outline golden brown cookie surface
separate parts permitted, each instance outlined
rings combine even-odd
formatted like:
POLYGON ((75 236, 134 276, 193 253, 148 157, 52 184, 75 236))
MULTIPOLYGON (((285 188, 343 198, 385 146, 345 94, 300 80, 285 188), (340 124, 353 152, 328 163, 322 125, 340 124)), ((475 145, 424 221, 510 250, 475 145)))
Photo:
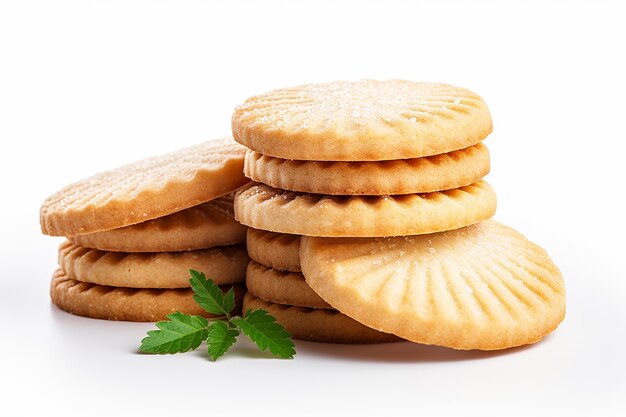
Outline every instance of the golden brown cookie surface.
POLYGON ((68 277, 79 281, 117 287, 142 288, 189 288, 189 269, 194 269, 204 273, 218 285, 231 284, 244 281, 248 259, 244 244, 193 251, 178 252, 133 253, 99 251, 95 249, 83 248, 66 241, 59 246, 59 264, 68 277))
POLYGON ((259 263, 281 271, 301 272, 299 254, 300 236, 266 231, 252 228, 248 228, 247 235, 247 248, 249 256, 253 260, 259 263))
POLYGON ((468 186, 457 189, 433 193, 375 197, 365 196, 329 196, 291 192, 273 188, 263 184, 253 183, 242 188, 236 195, 235 212, 236 219, 249 227, 276 232, 300 235, 336 237, 362 237, 399 236, 431 233, 463 227, 492 217, 496 208, 496 198, 494 190, 483 180, 468 186))
POLYGON ((243 311, 250 309, 265 309, 296 339, 306 340, 329 343, 362 344, 397 342, 402 340, 393 335, 382 333, 367 327, 334 310, 322 309, 312 309, 276 304, 259 299, 248 293, 244 296, 243 311))
POLYGON ((299 273, 278 271, 250 260, 246 273, 246 285, 248 292, 260 299, 274 303, 288 305, 311 308, 333 308, 318 296, 306 283, 303 275, 299 273))
MULTIPOLYGON (((217 316, 211 315, 199 307, 192 297, 193 293, 191 289, 142 289, 120 288, 80 282, 68 278, 60 269, 54 273, 51 283, 50 292, 53 303, 63 310, 76 315, 101 319, 144 322, 165 320, 166 316, 177 311, 192 315, 201 315, 208 318, 217 316)), ((245 292, 244 285, 234 285, 237 311, 241 310, 243 296, 245 292)), ((221 290, 228 290, 231 286, 224 286, 221 290)))
POLYGON ((276 158, 251 151, 247 151, 245 160, 244 171, 247 177, 255 181, 277 188, 293 191, 311 193, 337 195, 392 195, 435 192, 466 186, 479 180, 489 173, 490 165, 489 154, 486 146, 480 143, 473 146, 448 153, 419 158, 385 161, 354 162, 338 161, 313 161, 291 160, 276 158))
POLYGON ((57 236, 68 236, 91 233, 123 227, 171 214, 206 202, 233 191, 247 182, 242 172, 245 149, 228 138, 210 141, 167 154, 146 159, 115 169, 100 173, 66 187, 46 199, 39 210, 42 233, 57 236))
POLYGON ((300 251, 302 267, 307 283, 326 301, 336 309, 364 324, 418 343, 439 345, 459 349, 495 350, 534 343, 557 327, 565 314, 565 289, 561 274, 544 250, 514 230, 491 220, 461 229, 429 235, 388 238, 360 239, 302 238, 300 251))
POLYGON ((232 196, 225 196, 173 214, 126 227, 88 234, 75 236, 68 238, 77 245, 106 251, 129 252, 156 252, 183 251, 212 248, 218 246, 225 246, 245 242, 246 228, 234 219, 232 196))
POLYGON ((444 84, 391 80, 386 81, 363 80, 355 82, 334 82, 323 84, 311 84, 275 90, 250 98, 235 110, 232 119, 232 132, 236 141, 259 153, 284 159, 330 161, 372 161, 414 158, 444 153, 474 145, 484 139, 492 130, 491 118, 485 102, 476 94, 468 90, 444 84))

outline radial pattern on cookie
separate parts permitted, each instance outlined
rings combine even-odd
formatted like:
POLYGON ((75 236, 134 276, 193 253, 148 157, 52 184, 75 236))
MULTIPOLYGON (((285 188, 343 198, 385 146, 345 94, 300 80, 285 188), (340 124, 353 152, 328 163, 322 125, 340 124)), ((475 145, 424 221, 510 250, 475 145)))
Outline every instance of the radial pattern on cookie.
POLYGON ((492 123, 486 103, 476 94, 468 90, 444 84, 391 80, 387 81, 363 80, 356 82, 335 82, 323 84, 311 84, 275 90, 248 99, 233 113, 232 128, 234 139, 261 154, 285 159, 331 161, 369 161, 413 158, 443 153, 471 146, 483 140, 492 130, 492 123))

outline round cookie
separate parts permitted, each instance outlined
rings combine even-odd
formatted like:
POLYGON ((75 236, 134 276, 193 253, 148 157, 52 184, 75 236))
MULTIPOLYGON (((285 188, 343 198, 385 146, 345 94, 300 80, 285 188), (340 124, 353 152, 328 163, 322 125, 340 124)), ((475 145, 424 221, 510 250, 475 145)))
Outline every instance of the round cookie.
POLYGON ((84 282, 117 287, 142 288, 189 288, 189 269, 194 269, 204 273, 218 285, 231 284, 244 281, 248 257, 244 245, 239 245, 201 250, 181 252, 134 253, 100 251, 95 249, 83 248, 66 241, 59 246, 59 265, 69 278, 84 282))
POLYGON ((250 309, 265 309, 296 339, 330 343, 357 344, 385 343, 403 341, 397 337, 371 329, 355 321, 335 310, 321 309, 314 309, 276 304, 259 299, 247 292, 243 301, 243 311, 250 309))
MULTIPOLYGON (((149 322, 165 320, 167 315, 177 311, 183 313, 193 315, 201 315, 208 318, 218 317, 208 313, 198 306, 192 297, 193 293, 191 289, 141 289, 121 288, 85 283, 70 279, 61 270, 57 270, 52 277, 50 292, 53 303, 61 309, 76 315, 101 319, 143 322, 149 322)), ((243 285, 232 285, 235 290, 236 307, 237 313, 241 311, 242 301, 245 290, 243 285)), ((231 286, 225 286, 221 289, 227 291, 231 286)))
POLYGON ((414 158, 444 153, 468 147, 482 141, 492 130, 492 121, 486 104, 479 96, 468 90, 444 84, 391 80, 386 81, 363 80, 355 82, 334 82, 323 84, 311 84, 275 90, 248 99, 234 111, 232 118, 232 132, 236 141, 259 153, 284 159, 328 161, 372 161, 414 158))
POLYGON ((495 350, 508 348, 536 342, 557 327, 565 314, 565 288, 561 274, 544 250, 514 230, 491 220, 461 229, 431 235, 369 239, 335 239, 302 237, 300 253, 303 271, 307 282, 322 298, 339 311, 368 326, 419 343, 445 346, 457 349, 495 350))
POLYGON ((203 249, 219 246, 225 246, 245 242, 246 228, 234 219, 233 204, 233 196, 229 195, 162 217, 122 228, 88 234, 68 237, 75 245, 107 251, 128 252, 154 252, 183 251, 203 249))
POLYGON ((300 240, 301 236, 271 232, 252 228, 248 228, 247 235, 247 247, 249 258, 259 263, 280 271, 301 272, 299 254, 300 240))
POLYGON ((283 233, 313 236, 340 237, 376 237, 424 234, 460 228, 492 217, 496 209, 496 197, 494 191, 486 182, 482 181, 457 189, 424 194, 415 194, 396 196, 330 196, 292 192, 273 188, 263 184, 253 183, 243 188, 237 193, 235 203, 235 218, 249 227, 283 233))
POLYGON ((333 308, 323 300, 308 286, 303 275, 298 273, 278 271, 255 262, 251 260, 247 267, 246 276, 246 286, 249 293, 263 300, 275 303, 280 304, 312 308, 333 308))
POLYGON ((146 159, 115 169, 100 173, 66 187, 46 199, 40 209, 41 230, 45 234, 57 236, 69 236, 91 233, 123 227, 168 215, 211 200, 235 190, 247 182, 242 172, 245 149, 228 138, 210 141, 167 154, 146 159))
POLYGON ((248 178, 277 188, 300 192, 335 195, 394 195, 431 192, 458 188, 478 181, 488 174, 490 167, 489 153, 486 146, 480 143, 464 149, 427 157, 386 161, 347 162, 343 161, 313 161, 291 160, 276 158, 251 151, 247 151, 245 159, 244 172, 248 178))

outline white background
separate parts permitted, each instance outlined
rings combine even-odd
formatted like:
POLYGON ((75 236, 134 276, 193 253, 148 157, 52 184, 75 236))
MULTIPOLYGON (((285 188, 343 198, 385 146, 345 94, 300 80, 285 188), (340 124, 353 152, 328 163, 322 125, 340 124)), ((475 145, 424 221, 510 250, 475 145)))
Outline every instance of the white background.
POLYGON ((58 2, 2 1, 0 7, 0 415, 211 415, 278 414, 307 415, 626 415, 625 296, 626 291, 624 198, 626 122, 625 9, 616 2, 440 3, 310 2, 230 2, 64 1, 58 2), (441 81, 471 88, 487 100, 494 120, 494 133, 486 140, 492 156, 492 172, 488 178, 499 195, 497 219, 514 227, 545 247, 564 273, 568 291, 567 317, 557 331, 535 346, 494 354, 466 352, 407 344, 354 347, 297 342, 298 356, 292 361, 270 359, 243 342, 217 363, 208 362, 203 351, 175 356, 136 355, 137 344, 152 325, 108 322, 69 316, 49 304, 48 280, 56 264, 56 247, 61 240, 39 235, 38 208, 45 197, 68 183, 133 160, 229 134, 231 109, 250 95, 272 88, 311 82, 362 78, 441 81))

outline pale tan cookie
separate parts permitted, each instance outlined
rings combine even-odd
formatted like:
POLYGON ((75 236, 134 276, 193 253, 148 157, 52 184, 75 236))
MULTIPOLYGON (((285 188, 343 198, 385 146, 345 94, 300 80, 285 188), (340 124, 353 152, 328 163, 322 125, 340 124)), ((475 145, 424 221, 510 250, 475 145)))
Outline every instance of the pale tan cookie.
POLYGON ((284 159, 330 161, 370 161, 414 158, 444 153, 474 145, 484 139, 492 130, 491 118, 486 104, 479 96, 468 90, 444 84, 391 80, 386 81, 363 80, 355 82, 335 82, 324 84, 311 84, 276 90, 250 98, 235 110, 232 119, 232 131, 236 141, 259 153, 284 159))
MULTIPOLYGON (((145 322, 165 320, 167 315, 177 311, 183 313, 193 315, 201 315, 208 318, 217 317, 206 312, 192 299, 193 293, 191 289, 141 289, 119 288, 82 282, 70 279, 61 270, 57 270, 52 277, 50 292, 53 303, 61 309, 76 315, 101 319, 145 322)), ((234 314, 238 314, 241 310, 243 296, 245 292, 244 285, 232 285, 235 290, 236 308, 234 314)), ((232 286, 221 286, 222 291, 226 291, 232 286)))
POLYGON ((245 242, 246 228, 234 219, 232 195, 228 195, 211 201, 164 217, 117 229, 94 233, 69 237, 72 242, 80 246, 107 251, 130 252, 158 252, 195 250, 235 244, 245 242))
POLYGON ((210 141, 167 154, 142 160, 116 169, 100 173, 66 187, 46 199, 39 210, 42 233, 57 236, 67 236, 91 233, 123 227, 171 214, 206 202, 233 191, 247 182, 242 172, 245 149, 228 138, 210 141))
POLYGON ((231 284, 244 281, 248 258, 244 245, 238 245, 201 250, 180 252, 135 253, 109 252, 77 246, 66 240, 59 246, 59 265, 69 278, 84 282, 120 287, 141 288, 182 288, 189 287, 189 269, 194 269, 204 273, 218 285, 231 284))
POLYGON ((252 261, 247 266, 246 279, 246 284, 248 291, 255 296, 263 300, 275 303, 296 306, 311 308, 333 308, 318 296, 308 285, 305 281, 304 277, 301 273, 285 272, 276 270, 252 261))
POLYGON ((369 239, 302 238, 300 256, 306 281, 320 296, 339 311, 368 326, 419 343, 445 346, 457 349, 472 349, 491 350, 508 348, 536 342, 557 327, 565 314, 565 288, 561 274, 544 250, 514 230, 491 220, 461 229, 430 235, 369 239))
POLYGON ((248 228, 247 237, 247 248, 249 257, 253 260, 259 263, 281 271, 301 272, 299 254, 300 237, 302 236, 270 232, 263 230, 248 228))
POLYGON ((296 339, 330 343, 361 344, 382 343, 403 341, 397 337, 371 329, 355 321, 335 310, 321 309, 311 309, 300 307, 290 306, 268 302, 255 297, 248 292, 243 299, 243 311, 250 309, 265 309, 296 339))
POLYGON ((495 191, 483 180, 468 186, 457 189, 433 193, 375 197, 365 196, 329 196, 291 192, 273 188, 263 184, 254 183, 242 188, 237 194, 235 202, 235 218, 249 227, 283 233, 313 236, 342 237, 364 237, 399 236, 430 233, 460 228, 489 218, 495 213, 496 205, 495 191))
POLYGON ((251 151, 246 152, 244 172, 249 179, 282 189, 301 192, 337 195, 393 195, 430 192, 453 189, 471 184, 483 178, 489 172, 490 162, 487 147, 480 143, 470 147, 448 153, 419 158, 385 161, 347 162, 343 161, 306 161, 275 158, 251 151))

